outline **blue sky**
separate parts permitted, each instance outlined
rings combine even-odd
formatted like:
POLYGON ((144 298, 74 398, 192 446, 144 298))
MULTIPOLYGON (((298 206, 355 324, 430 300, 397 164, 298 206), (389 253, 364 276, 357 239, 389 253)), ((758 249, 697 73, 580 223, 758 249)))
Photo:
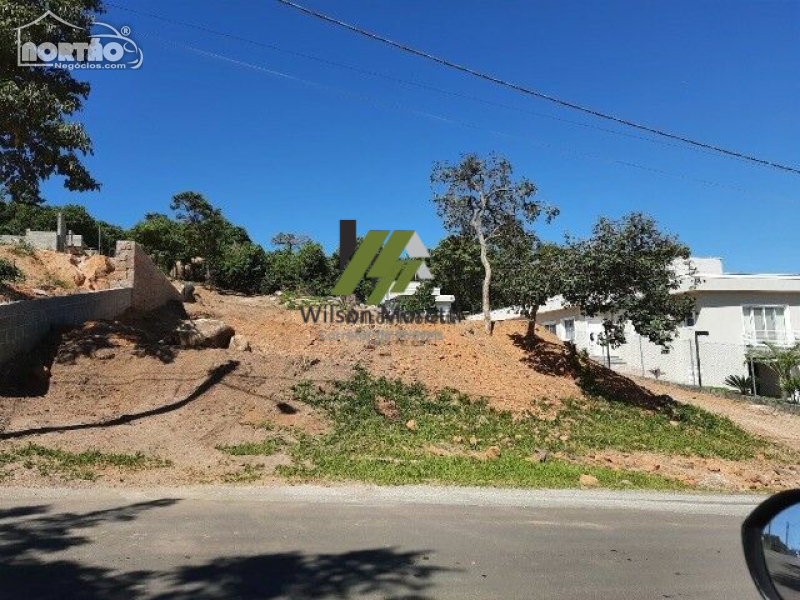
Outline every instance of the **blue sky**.
MULTIPOLYGON (((598 215, 617 217, 636 209, 653 215, 665 229, 679 235, 698 255, 723 257, 729 272, 799 272, 800 177, 686 148, 600 131, 596 127, 638 133, 473 79, 303 16, 272 1, 113 0, 114 4, 231 33, 283 49, 271 50, 110 7, 100 21, 129 26, 145 55, 140 70, 87 72, 93 87, 83 118, 94 141, 95 153, 87 162, 104 187, 100 193, 72 194, 52 180, 44 188, 50 203, 81 202, 102 219, 130 226, 146 212, 167 211, 171 195, 188 189, 200 191, 265 246, 275 231, 305 232, 332 249, 338 242, 338 219, 356 217, 360 229, 416 229, 430 247, 444 234, 432 204, 429 177, 434 160, 457 160, 461 153, 495 151, 511 159, 517 173, 535 180, 542 198, 561 207, 562 214, 552 226, 539 225, 541 236, 557 240, 566 232, 584 236, 598 215), (365 75, 297 56, 295 51, 513 107, 505 108, 365 75), (312 82, 303 83, 175 46, 188 46, 312 82)), ((658 2, 478 1, 302 0, 306 5, 448 58, 548 93, 637 121, 788 164, 800 166, 800 3, 792 1, 658 2)))

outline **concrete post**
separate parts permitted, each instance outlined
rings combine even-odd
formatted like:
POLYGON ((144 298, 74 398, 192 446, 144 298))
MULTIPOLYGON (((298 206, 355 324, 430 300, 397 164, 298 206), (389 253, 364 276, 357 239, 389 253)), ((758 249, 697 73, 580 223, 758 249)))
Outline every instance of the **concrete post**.
POLYGON ((57 231, 56 229, 57 237, 56 248, 59 253, 65 251, 66 245, 66 227, 64 218, 63 213, 59 211, 57 217, 57 231))

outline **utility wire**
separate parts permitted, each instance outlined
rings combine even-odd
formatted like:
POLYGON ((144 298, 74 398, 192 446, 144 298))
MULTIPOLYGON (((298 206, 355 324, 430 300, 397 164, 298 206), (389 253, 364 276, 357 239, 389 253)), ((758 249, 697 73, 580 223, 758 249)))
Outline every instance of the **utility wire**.
POLYGON ((515 135, 433 113, 409 107, 400 103, 386 100, 302 78, 256 64, 167 39, 157 35, 139 32, 139 35, 152 38, 166 45, 218 60, 283 79, 320 89, 359 99, 373 105, 388 107, 418 116, 456 126, 488 133, 498 136, 531 144, 567 155, 575 156, 607 164, 614 164, 643 170, 663 176, 699 183, 706 186, 728 189, 752 196, 756 195, 754 191, 728 184, 664 170, 646 165, 602 156, 575 150, 552 144, 515 135))
POLYGON ((283 5, 297 10, 304 14, 348 30, 362 36, 447 67, 528 95, 543 99, 561 106, 643 131, 729 156, 800 175, 800 168, 787 165, 689 138, 682 135, 668 132, 562 99, 451 61, 377 34, 303 6, 289 0, 275 0, 283 5))
MULTIPOLYGON (((611 134, 640 140, 673 148, 685 149, 687 146, 629 132, 612 129, 526 109, 519 107, 441 88, 420 82, 401 78, 384 72, 365 69, 354 65, 331 60, 322 57, 285 48, 228 32, 219 31, 202 25, 134 9, 111 2, 105 3, 120 10, 222 37, 313 61, 401 84, 487 105, 560 122, 611 134)), ((718 156, 718 153, 702 148, 689 147, 692 151, 718 156)), ((741 161, 738 157, 728 157, 741 161)))

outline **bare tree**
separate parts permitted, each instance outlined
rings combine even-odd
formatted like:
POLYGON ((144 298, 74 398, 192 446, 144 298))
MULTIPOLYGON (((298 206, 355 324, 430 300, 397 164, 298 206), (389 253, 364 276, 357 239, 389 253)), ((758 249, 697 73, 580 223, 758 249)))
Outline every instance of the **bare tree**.
POLYGON ((434 191, 433 200, 447 230, 458 234, 473 236, 477 239, 480 249, 480 260, 484 270, 482 290, 482 307, 487 335, 492 333, 490 294, 492 267, 489 254, 490 245, 499 241, 505 236, 517 235, 519 231, 533 224, 543 214, 548 222, 558 214, 558 210, 533 198, 538 188, 525 177, 514 183, 512 179, 512 166, 507 159, 491 153, 486 159, 474 154, 466 154, 458 164, 436 163, 431 178, 434 191))

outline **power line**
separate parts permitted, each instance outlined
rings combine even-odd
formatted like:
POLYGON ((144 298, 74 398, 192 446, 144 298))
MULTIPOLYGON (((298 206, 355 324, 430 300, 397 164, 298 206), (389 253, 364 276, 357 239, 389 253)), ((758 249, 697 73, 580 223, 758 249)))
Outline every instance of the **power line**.
MULTIPOLYGON (((401 78, 384 72, 361 68, 357 66, 328 59, 318 56, 289 49, 244 37, 233 33, 216 30, 202 25, 134 9, 116 4, 108 1, 107 5, 130 13, 155 19, 165 22, 196 30, 275 51, 289 55, 315 61, 319 63, 402 84, 455 97, 538 117, 545 118, 572 125, 670 147, 683 149, 685 146, 644 136, 560 117, 470 95, 452 91, 416 81, 401 78)), ((705 149, 691 147, 693 151, 717 155, 705 149)))
POLYGON ((362 36, 436 63, 525 94, 549 101, 555 104, 656 135, 752 162, 800 175, 800 168, 782 164, 693 139, 642 124, 556 97, 451 61, 385 37, 287 0, 275 0, 281 4, 295 9, 306 15, 322 20, 362 36))
POLYGON ((515 135, 433 113, 413 108, 400 103, 386 100, 302 78, 266 67, 167 39, 157 35, 140 33, 140 35, 153 38, 167 45, 226 62, 241 67, 262 72, 269 75, 327 91, 333 92, 358 99, 374 105, 388 107, 421 117, 465 128, 484 132, 534 145, 568 155, 575 156, 607 164, 614 164, 643 170, 663 176, 690 181, 707 186, 727 189, 750 195, 755 195, 754 191, 724 183, 695 177, 689 175, 668 171, 638 163, 605 157, 515 135))

